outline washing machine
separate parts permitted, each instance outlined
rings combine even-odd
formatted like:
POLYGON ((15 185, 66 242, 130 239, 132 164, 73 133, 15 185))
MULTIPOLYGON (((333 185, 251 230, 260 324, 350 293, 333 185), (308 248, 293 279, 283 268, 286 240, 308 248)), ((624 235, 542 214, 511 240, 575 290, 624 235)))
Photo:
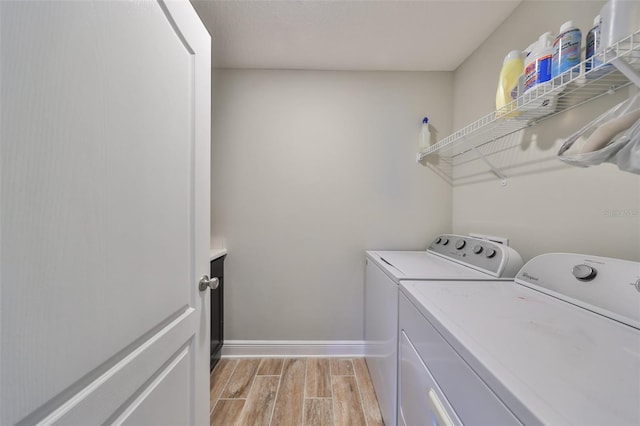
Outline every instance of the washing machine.
POLYGON ((640 425, 640 263, 623 260, 575 254, 554 253, 539 256, 528 262, 519 272, 513 282, 421 281, 402 281, 400 303, 399 424, 411 426, 421 424, 461 424, 640 425))
POLYGON ((401 280, 418 280, 422 282, 433 280, 464 280, 472 282, 513 278, 522 265, 522 260, 519 254, 512 248, 494 241, 473 237, 449 234, 444 234, 436 237, 425 251, 366 251, 365 293, 365 358, 374 387, 384 422, 388 425, 395 425, 397 420, 398 346, 398 287, 401 280))

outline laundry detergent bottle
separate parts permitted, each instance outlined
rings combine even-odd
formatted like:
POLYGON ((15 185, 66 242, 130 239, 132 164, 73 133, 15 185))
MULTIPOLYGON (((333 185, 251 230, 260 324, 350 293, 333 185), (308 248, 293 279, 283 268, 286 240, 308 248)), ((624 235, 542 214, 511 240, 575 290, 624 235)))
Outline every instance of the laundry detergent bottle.
POLYGON ((519 80, 524 71, 524 62, 522 57, 522 53, 518 50, 511 50, 504 59, 502 68, 500 73, 496 97, 496 108, 498 117, 513 117, 519 115, 516 103, 510 103, 518 98, 518 86, 519 80))
POLYGON ((552 69, 552 78, 558 76, 571 69, 574 74, 579 73, 580 69, 581 48, 582 36, 581 30, 574 26, 573 21, 567 21, 560 27, 560 31, 553 44, 552 69))
MULTIPOLYGON (((550 32, 544 32, 534 44, 530 54, 527 58, 525 66, 525 75, 524 90, 525 92, 537 86, 548 82, 551 78, 552 45, 554 41, 554 35, 550 32)), ((551 93, 545 93, 542 91, 537 91, 534 98, 529 97, 524 99, 520 106, 520 110, 527 113, 527 118, 538 118, 549 114, 556 110, 557 96, 551 93)))
POLYGON ((551 79, 552 46, 554 38, 551 32, 545 32, 540 36, 538 40, 529 47, 530 52, 525 61, 525 74, 523 91, 526 91, 538 84, 543 83, 551 79))
POLYGON ((601 16, 597 15, 593 22, 594 26, 588 33, 586 37, 585 66, 586 78, 590 79, 597 78, 612 70, 612 65, 606 64, 603 65, 603 57, 599 54, 602 49, 601 46, 601 16), (594 69, 599 67, 602 67, 597 71, 594 69))
POLYGON ((530 45, 527 49, 528 52, 524 61, 524 78, 523 91, 526 91, 533 87, 537 82, 536 56, 539 49, 537 41, 530 45))
POLYGON ((550 80, 552 76, 552 66, 553 46, 554 38, 551 32, 545 32, 539 37, 538 44, 538 50, 536 53, 536 85, 550 80))

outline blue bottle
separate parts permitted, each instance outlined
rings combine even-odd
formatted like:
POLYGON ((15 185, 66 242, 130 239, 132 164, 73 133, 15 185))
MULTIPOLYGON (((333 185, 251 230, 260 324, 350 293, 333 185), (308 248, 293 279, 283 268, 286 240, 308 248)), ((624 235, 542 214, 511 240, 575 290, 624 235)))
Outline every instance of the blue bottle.
POLYGON ((572 21, 567 21, 560 27, 560 31, 553 44, 552 69, 552 78, 560 75, 571 69, 576 75, 580 72, 579 67, 581 55, 581 48, 582 34, 580 30, 574 26, 572 21))

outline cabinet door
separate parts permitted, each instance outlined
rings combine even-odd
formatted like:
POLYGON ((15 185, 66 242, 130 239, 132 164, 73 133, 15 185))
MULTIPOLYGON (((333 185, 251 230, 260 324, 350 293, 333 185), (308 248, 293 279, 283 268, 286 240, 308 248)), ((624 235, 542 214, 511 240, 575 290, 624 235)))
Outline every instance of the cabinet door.
POLYGON ((211 267, 210 276, 218 278, 219 282, 219 286, 215 290, 211 290, 211 349, 210 368, 212 369, 220 358, 224 336, 223 332, 224 324, 224 256, 211 261, 211 267))

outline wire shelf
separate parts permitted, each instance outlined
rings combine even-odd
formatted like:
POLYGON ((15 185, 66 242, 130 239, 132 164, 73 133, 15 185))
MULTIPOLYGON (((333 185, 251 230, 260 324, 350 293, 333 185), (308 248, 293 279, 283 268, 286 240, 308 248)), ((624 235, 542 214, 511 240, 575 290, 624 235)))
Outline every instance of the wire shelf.
POLYGON ((439 164, 449 165, 441 171, 449 181, 453 179, 452 169, 459 157, 465 157, 468 152, 475 152, 480 160, 485 161, 495 174, 504 180, 505 176, 488 162, 477 149, 544 120, 607 94, 613 93, 634 83, 638 85, 640 65, 640 29, 609 48, 604 52, 585 61, 581 64, 548 82, 534 86, 515 100, 498 110, 486 115, 439 141, 425 150, 417 153, 417 162, 431 155, 437 155, 439 164))

